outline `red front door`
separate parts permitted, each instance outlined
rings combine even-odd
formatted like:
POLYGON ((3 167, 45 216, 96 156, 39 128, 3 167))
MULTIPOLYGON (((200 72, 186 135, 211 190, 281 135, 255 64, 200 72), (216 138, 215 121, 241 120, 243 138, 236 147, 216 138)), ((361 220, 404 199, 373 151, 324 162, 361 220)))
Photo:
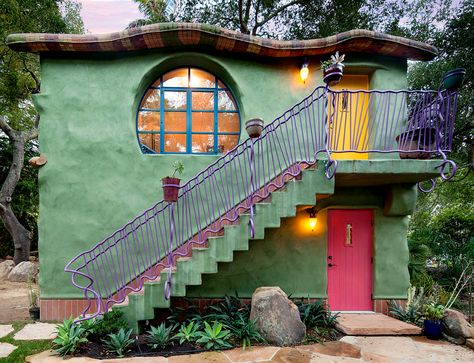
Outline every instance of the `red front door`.
POLYGON ((328 268, 328 301, 330 309, 336 311, 373 311, 372 296, 372 249, 373 231, 372 226, 373 214, 372 210, 328 210, 328 254, 327 258, 328 268))

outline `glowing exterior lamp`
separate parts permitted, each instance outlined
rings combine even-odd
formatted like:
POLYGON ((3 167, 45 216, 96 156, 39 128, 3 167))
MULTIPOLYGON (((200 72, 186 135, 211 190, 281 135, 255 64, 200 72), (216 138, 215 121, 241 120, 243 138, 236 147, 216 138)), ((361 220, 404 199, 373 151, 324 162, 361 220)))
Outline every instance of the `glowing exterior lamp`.
POLYGON ((304 59, 300 67, 300 75, 301 79, 305 84, 305 82, 308 77, 309 73, 309 69, 308 67, 309 63, 307 59, 304 59))
POLYGON ((315 229, 317 222, 316 211, 314 208, 310 208, 306 210, 309 214, 309 225, 312 231, 314 231, 314 227, 315 229))

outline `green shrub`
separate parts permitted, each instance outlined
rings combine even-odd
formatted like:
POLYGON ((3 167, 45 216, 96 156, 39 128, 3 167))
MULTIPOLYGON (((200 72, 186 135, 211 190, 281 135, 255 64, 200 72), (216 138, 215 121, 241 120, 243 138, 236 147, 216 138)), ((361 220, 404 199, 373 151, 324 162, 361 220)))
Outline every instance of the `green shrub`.
POLYGON ((179 339, 179 343, 183 345, 184 342, 191 343, 198 339, 197 338, 197 334, 196 334, 200 327, 200 325, 195 323, 194 321, 191 321, 188 325, 184 324, 181 327, 179 331, 174 337, 174 339, 179 339))
POLYGON ((442 319, 444 314, 445 308, 443 305, 434 303, 429 303, 431 304, 425 304, 423 307, 423 314, 424 318, 429 320, 438 321, 442 319))
POLYGON ((131 349, 128 348, 133 344, 134 344, 134 340, 130 338, 131 332, 132 334, 132 329, 128 330, 122 328, 116 333, 108 334, 107 338, 103 339, 102 341, 109 352, 114 353, 121 359, 127 351, 131 349))
POLYGON ((148 344, 151 348, 156 349, 163 349, 172 344, 172 334, 173 326, 168 327, 163 323, 156 327, 151 326, 151 330, 148 332, 147 336, 148 344))
POLYGON ((228 342, 232 335, 231 335, 230 331, 223 329, 223 324, 215 321, 211 327, 208 322, 204 322, 204 331, 200 331, 196 333, 199 338, 196 342, 202 345, 206 348, 204 349, 215 350, 225 348, 229 348, 233 346, 228 342))
POLYGON ((234 326, 234 325, 239 323, 241 320, 248 321, 250 314, 250 310, 249 305, 242 303, 238 296, 231 296, 225 295, 224 300, 216 305, 210 306, 209 309, 210 313, 203 318, 207 321, 215 321, 219 322, 228 327, 234 326))
POLYGON ((259 342, 263 342, 264 340, 260 333, 256 328, 255 324, 257 319, 252 320, 250 319, 245 319, 241 317, 239 321, 235 321, 233 325, 229 327, 233 335, 242 345, 243 349, 247 347, 251 347, 251 341, 259 342))
POLYGON ((101 339, 109 334, 114 334, 118 333, 122 329, 128 329, 128 323, 123 317, 123 312, 117 310, 113 310, 106 313, 100 318, 94 319, 95 320, 91 330, 89 339, 98 342, 100 342, 101 339))
POLYGON ((302 321, 308 329, 313 329, 317 327, 326 328, 333 328, 336 324, 339 313, 333 314, 325 304, 323 300, 317 300, 311 303, 311 302, 306 303, 302 300, 296 302, 300 315, 302 321))
POLYGON ((57 330, 57 337, 52 341, 55 352, 61 356, 65 356, 74 353, 80 346, 88 341, 86 337, 86 332, 84 328, 79 324, 74 324, 74 320, 71 316, 70 318, 63 321, 63 323, 56 326, 57 330))
POLYGON ((426 297, 425 299, 423 288, 420 288, 417 295, 417 287, 410 287, 408 290, 408 299, 406 303, 405 307, 393 300, 388 303, 389 313, 399 320, 406 322, 412 323, 417 325, 421 325, 423 316, 422 311, 423 306, 426 302, 426 297))

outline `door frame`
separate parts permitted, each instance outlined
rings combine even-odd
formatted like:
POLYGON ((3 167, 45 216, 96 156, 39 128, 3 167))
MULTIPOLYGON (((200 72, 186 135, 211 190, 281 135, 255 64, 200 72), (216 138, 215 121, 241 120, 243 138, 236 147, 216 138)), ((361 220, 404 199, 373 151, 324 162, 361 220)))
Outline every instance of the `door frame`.
POLYGON ((371 229, 370 236, 371 234, 371 242, 370 246, 371 264, 370 268, 371 292, 370 296, 372 302, 370 310, 341 310, 339 311, 354 312, 359 312, 357 313, 368 311, 372 312, 375 311, 374 306, 374 287, 375 251, 375 208, 367 207, 352 207, 343 206, 339 207, 333 207, 327 208, 327 243, 326 266, 326 274, 327 278, 326 285, 326 290, 327 302, 329 302, 329 272, 328 265, 330 262, 329 258, 332 247, 330 247, 330 233, 331 228, 329 215, 331 211, 339 210, 346 211, 369 211, 371 215, 371 221, 370 225, 371 229))

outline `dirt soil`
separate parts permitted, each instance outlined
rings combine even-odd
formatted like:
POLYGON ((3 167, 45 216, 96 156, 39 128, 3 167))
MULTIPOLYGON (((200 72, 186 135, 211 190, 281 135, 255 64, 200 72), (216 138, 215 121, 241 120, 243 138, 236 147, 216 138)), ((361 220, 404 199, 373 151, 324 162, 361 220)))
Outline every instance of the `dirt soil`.
POLYGON ((29 305, 28 290, 27 283, 4 281, 6 280, 0 280, 0 323, 8 323, 10 322, 29 319, 29 314, 28 309, 29 305))

